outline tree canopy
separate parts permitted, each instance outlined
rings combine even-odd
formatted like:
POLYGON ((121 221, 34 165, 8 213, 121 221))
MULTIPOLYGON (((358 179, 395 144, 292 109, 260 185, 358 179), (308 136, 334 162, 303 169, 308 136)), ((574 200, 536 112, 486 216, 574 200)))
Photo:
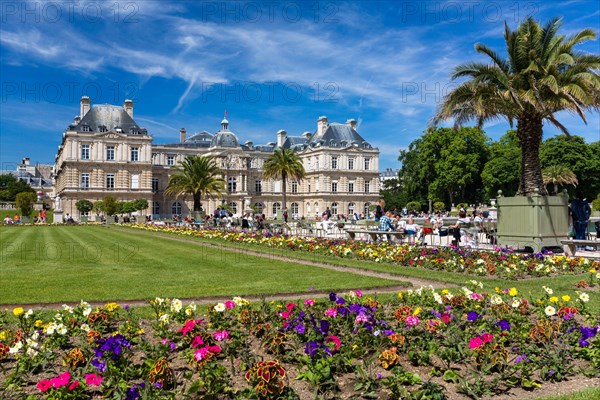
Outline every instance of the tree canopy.
POLYGON ((282 147, 276 149, 272 155, 266 160, 263 166, 263 177, 266 179, 272 179, 281 178, 282 182, 282 194, 283 200, 282 205, 282 209, 286 209, 286 184, 288 179, 299 181, 305 177, 305 170, 301 160, 297 153, 291 149, 281 148, 282 147))

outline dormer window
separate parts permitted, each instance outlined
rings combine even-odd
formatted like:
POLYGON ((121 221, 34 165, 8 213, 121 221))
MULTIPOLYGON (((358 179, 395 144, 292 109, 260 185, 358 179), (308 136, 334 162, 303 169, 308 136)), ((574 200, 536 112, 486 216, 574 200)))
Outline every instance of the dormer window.
POLYGON ((82 125, 82 132, 89 132, 91 131, 89 126, 87 125, 82 125))
POLYGON ((133 127, 132 126, 129 130, 129 134, 139 134, 139 132, 133 127))
POLYGON ((106 126, 102 125, 103 126, 99 126, 99 132, 106 132, 108 131, 106 126))

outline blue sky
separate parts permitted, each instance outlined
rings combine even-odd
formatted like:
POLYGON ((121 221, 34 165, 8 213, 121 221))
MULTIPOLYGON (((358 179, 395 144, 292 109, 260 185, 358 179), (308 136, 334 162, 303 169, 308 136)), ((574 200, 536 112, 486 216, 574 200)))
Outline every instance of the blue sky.
MULTIPOLYGON (((51 1, 2 1, 0 12, 0 80, 3 88, 0 106, 0 168, 11 169, 25 156, 42 163, 52 163, 63 131, 79 111, 79 98, 88 94, 94 103, 122 104, 125 97, 135 100, 134 119, 154 136, 154 143, 177 142, 179 128, 185 127, 188 132, 216 131, 226 109, 231 128, 242 142, 250 140, 256 144, 275 141, 275 132, 284 128, 291 136, 315 130, 318 117, 326 114, 331 122, 344 122, 351 117, 357 120, 359 133, 380 150, 380 168, 398 168, 397 153, 421 135, 444 93, 452 87, 448 78, 453 67, 465 61, 481 60, 472 47, 480 41, 504 54, 502 33, 504 20, 513 28, 529 14, 544 22, 554 17, 564 17, 563 33, 568 35, 586 27, 600 29, 600 4, 596 1, 395 1, 304 2, 296 1, 208 1, 202 2, 180 1, 51 1)), ((588 125, 566 112, 558 118, 571 132, 584 137, 588 142, 600 140, 600 114, 588 113, 588 125)), ((498 139, 509 127, 504 120, 483 127, 492 139, 498 139)), ((585 52, 600 53, 598 39, 579 48, 585 52)), ((557 135, 555 128, 546 126, 545 137, 557 135)))

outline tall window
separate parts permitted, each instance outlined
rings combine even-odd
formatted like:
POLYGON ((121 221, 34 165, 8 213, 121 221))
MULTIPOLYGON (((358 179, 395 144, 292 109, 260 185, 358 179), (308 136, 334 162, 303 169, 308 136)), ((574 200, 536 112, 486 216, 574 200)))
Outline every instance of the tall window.
POLYGON ((230 207, 233 214, 237 214, 237 203, 235 202, 230 202, 229 204, 229 208, 230 207))
POLYGON ((338 157, 334 156, 332 156, 331 163, 331 168, 333 169, 337 169, 338 167, 338 157))
POLYGON ((236 192, 237 188, 237 181, 235 177, 229 177, 228 180, 228 191, 231 192, 236 192))
POLYGON ((262 181, 260 180, 255 180, 255 192, 256 194, 260 194, 262 191, 262 181))
POLYGON ((349 182, 348 185, 348 191, 349 193, 353 193, 354 191, 354 182, 349 182))
POLYGON ((364 161, 364 170, 370 170, 370 160, 371 162, 370 158, 365 158, 364 161))
POLYGON ((272 213, 273 215, 277 215, 277 211, 280 210, 281 210, 281 203, 277 202, 275 202, 272 207, 272 213))
POLYGON ((115 159, 115 146, 107 146, 106 149, 106 160, 109 161, 114 161, 115 159))
POLYGON ((131 189, 139 189, 139 174, 132 174, 131 177, 131 189))
POLYGON ((363 215, 367 218, 369 217, 370 207, 370 203, 365 203, 364 206, 363 211, 363 215))
POLYGON ((331 190, 334 194, 335 193, 338 191, 338 182, 335 182, 335 181, 331 183, 331 190))
POLYGON ((370 184, 369 182, 365 182, 364 185, 365 193, 370 193, 370 184))
POLYGON ((337 215, 338 213, 338 203, 332 203, 331 207, 331 211, 332 215, 337 215))
POLYGON ((316 179, 315 182, 315 191, 318 192, 319 190, 319 179, 316 179))
POLYGON ((154 201, 152 205, 152 214, 155 215, 159 215, 160 213, 160 204, 158 202, 154 201))
POLYGON ((291 202, 291 210, 290 208, 292 218, 297 218, 299 214, 299 207, 298 203, 293 202, 292 204, 291 202))
POLYGON ((106 174, 106 187, 109 191, 110 190, 114 189, 115 185, 115 174, 111 173, 110 174, 106 174))
POLYGON ((89 160, 90 158, 90 145, 88 144, 82 144, 81 147, 81 159, 84 160, 89 160))
POLYGON ((291 183, 291 192, 293 193, 297 193, 298 191, 298 182, 294 181, 292 182, 291 183))
POLYGON ((159 182, 158 178, 153 177, 152 180, 152 191, 155 193, 159 192, 158 191, 159 182))
POLYGON ((173 166, 175 164, 174 159, 175 161, 175 156, 171 155, 168 155, 167 158, 167 165, 169 166, 173 166))
POLYGON ((85 190, 89 189, 90 185, 90 173, 82 173, 81 175, 80 188, 85 190))
POLYGON ((348 214, 350 215, 354 214, 355 210, 355 204, 353 203, 349 203, 348 206, 348 214))
POLYGON ((171 212, 173 215, 180 215, 182 211, 181 203, 177 202, 172 203, 171 212))
POLYGON ((131 150, 131 161, 134 162, 139 161, 139 148, 137 147, 132 147, 131 150))
POLYGON ((353 170, 354 168, 354 158, 349 158, 348 161, 348 168, 349 170, 353 170))

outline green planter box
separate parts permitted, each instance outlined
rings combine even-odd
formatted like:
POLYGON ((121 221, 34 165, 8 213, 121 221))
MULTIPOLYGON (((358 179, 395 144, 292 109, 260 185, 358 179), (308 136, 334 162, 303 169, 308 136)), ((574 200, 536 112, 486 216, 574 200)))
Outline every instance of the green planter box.
POLYGON ((562 247, 560 239, 566 239, 569 227, 568 198, 565 194, 560 196, 502 197, 497 198, 498 216, 497 233, 499 245, 518 248, 531 247, 536 253, 547 247, 562 247))

